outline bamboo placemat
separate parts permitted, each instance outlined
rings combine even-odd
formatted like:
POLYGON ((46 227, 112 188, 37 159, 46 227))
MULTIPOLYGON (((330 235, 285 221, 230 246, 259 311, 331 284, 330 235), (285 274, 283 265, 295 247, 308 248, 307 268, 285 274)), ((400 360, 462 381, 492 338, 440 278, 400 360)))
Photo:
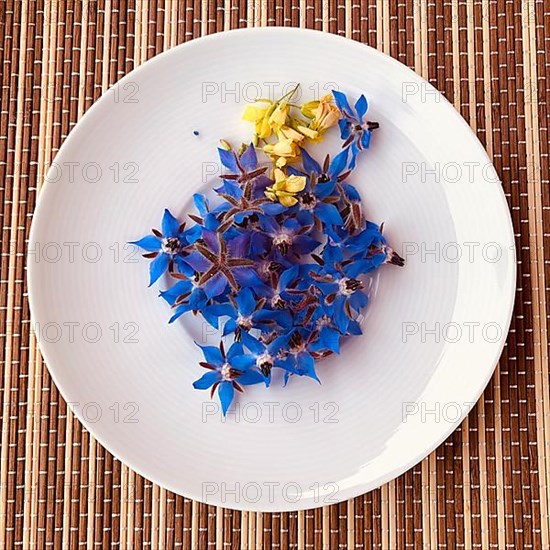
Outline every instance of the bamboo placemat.
POLYGON ((259 548, 514 548, 549 548, 550 407, 547 335, 550 268, 549 112, 550 66, 550 3, 546 0, 255 0, 0 0, 0 56, 2 63, 0 129, 0 191, 4 202, 2 211, 0 320, 2 375, 0 514, 0 549, 83 548, 259 548), (446 95, 476 131, 500 174, 514 223, 518 256, 516 304, 508 341, 498 367, 483 397, 459 429, 421 464, 378 490, 341 504, 312 511, 275 514, 242 513, 200 504, 170 493, 129 470, 100 446, 73 416, 48 375, 30 327, 24 259, 32 215, 46 169, 77 120, 105 90, 133 68, 162 51, 199 36, 238 27, 265 25, 303 26, 343 35, 383 50, 420 73, 446 95))

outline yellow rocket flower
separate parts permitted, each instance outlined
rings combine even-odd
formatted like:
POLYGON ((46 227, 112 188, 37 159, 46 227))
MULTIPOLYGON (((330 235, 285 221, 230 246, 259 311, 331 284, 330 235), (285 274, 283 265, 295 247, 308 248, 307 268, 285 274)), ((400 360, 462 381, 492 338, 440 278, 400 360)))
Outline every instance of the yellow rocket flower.
MULTIPOLYGON (((272 144, 268 144, 264 146, 263 150, 271 159, 278 168, 283 168, 287 163, 296 161, 300 156, 300 147, 298 143, 291 138, 284 137, 284 132, 279 132, 279 141, 272 144)), ((302 140, 304 136, 300 136, 302 140)))
POLYGON ((331 94, 326 94, 321 100, 309 102, 301 106, 301 113, 311 120, 308 126, 302 125, 297 125, 296 129, 313 141, 320 141, 324 133, 331 127, 338 123, 340 116, 340 112, 336 105, 333 104, 331 94))
POLYGON ((296 175, 287 176, 280 168, 275 168, 273 172, 275 182, 272 187, 267 187, 265 191, 265 196, 276 203, 277 199, 280 203, 286 207, 290 207, 298 203, 297 202, 296 194, 300 192, 305 188, 306 182, 306 178, 303 176, 294 176, 296 175))
POLYGON ((255 123, 255 132, 259 139, 264 139, 269 138, 272 132, 272 127, 270 123, 270 119, 277 107, 277 104, 268 100, 258 100, 255 105, 249 105, 245 110, 243 114, 243 120, 255 123))

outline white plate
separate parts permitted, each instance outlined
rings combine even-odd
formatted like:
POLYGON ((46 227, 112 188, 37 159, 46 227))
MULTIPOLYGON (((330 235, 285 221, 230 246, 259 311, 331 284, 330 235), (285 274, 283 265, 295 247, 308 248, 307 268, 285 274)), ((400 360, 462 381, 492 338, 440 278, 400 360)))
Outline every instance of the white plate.
MULTIPOLYGON (((462 118, 432 87, 400 63, 359 43, 314 31, 274 28, 232 31, 193 41, 162 54, 125 77, 92 107, 62 146, 50 170, 32 224, 29 261, 29 290, 35 329, 53 379, 84 425, 107 449, 139 473, 172 491, 212 504, 257 511, 294 510, 330 504, 367 492, 412 467, 446 438, 475 403, 490 378, 505 341, 513 303, 515 280, 515 255, 511 221, 501 186, 484 150, 462 118), (190 319, 168 326, 169 308, 157 296, 158 288, 147 288, 148 262, 123 244, 158 227, 165 206, 183 217, 190 207, 191 194, 212 184, 219 137, 238 143, 250 137, 251 127, 240 119, 245 104, 259 94, 279 96, 295 82, 302 82, 303 98, 317 96, 336 86, 354 98, 364 92, 370 101, 370 118, 382 124, 350 181, 360 187, 369 220, 386 223, 388 241, 408 259, 404 269, 384 265, 365 327, 365 334, 346 343, 340 356, 318 365, 322 386, 309 379, 293 379, 288 387, 250 388, 239 400, 238 411, 223 422, 216 402, 190 385, 202 374, 194 338, 215 344, 217 335, 203 334, 201 324, 190 319)), ((340 142, 336 135, 324 145, 333 152, 340 142)))

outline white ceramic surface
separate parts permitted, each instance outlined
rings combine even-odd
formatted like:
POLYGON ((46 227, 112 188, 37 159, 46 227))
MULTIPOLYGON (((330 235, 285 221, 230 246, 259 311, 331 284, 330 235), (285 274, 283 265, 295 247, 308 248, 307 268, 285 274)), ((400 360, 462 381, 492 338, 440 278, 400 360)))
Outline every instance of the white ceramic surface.
MULTIPOLYGON (((515 281, 515 255, 510 217, 500 183, 480 143, 451 105, 404 65, 370 48, 336 36, 306 30, 272 28, 233 31, 189 42, 153 59, 125 77, 92 107, 67 138, 48 174, 33 221, 28 264, 31 308, 40 346, 55 382, 82 422, 107 449, 146 478, 188 497, 232 508, 269 511, 310 508, 344 500, 369 491, 412 467, 446 438, 473 405, 489 380, 504 344, 512 309, 515 281), (191 318, 168 326, 169 308, 157 297, 158 288, 147 288, 148 262, 124 244, 159 226, 164 207, 184 217, 193 193, 210 185, 217 167, 216 145, 221 136, 236 143, 249 139, 251 127, 239 119, 245 104, 259 94, 280 96, 295 82, 302 82, 303 98, 313 98, 335 86, 355 98, 363 91, 371 104, 369 118, 382 124, 350 181, 360 188, 369 220, 384 221, 389 242, 408 259, 404 269, 384 265, 362 337, 346 342, 340 355, 318 365, 322 386, 309 379, 293 379, 288 387, 250 388, 239 398, 237 410, 224 423, 216 401, 190 386, 202 374, 194 338, 214 344, 218 339, 191 318)), ((337 134, 322 146, 334 152, 340 144, 337 134)))

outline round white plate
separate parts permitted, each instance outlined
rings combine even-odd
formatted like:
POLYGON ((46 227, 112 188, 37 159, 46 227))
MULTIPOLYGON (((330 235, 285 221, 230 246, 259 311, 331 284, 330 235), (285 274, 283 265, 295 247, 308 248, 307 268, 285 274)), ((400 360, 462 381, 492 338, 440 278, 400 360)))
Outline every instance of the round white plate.
MULTIPOLYGON (((50 170, 35 213, 29 247, 29 289, 34 326, 53 379, 79 419, 101 444, 140 474, 173 491, 211 504, 256 511, 295 510, 330 504, 367 492, 412 467, 446 438, 473 406, 490 378, 505 341, 512 309, 515 283, 515 255, 511 221, 501 186, 486 153, 463 119, 431 86, 399 62, 359 43, 313 31, 273 28, 232 31, 193 41, 154 58, 122 79, 90 109, 62 146, 50 170), (303 99, 314 98, 338 87, 354 99, 365 92, 370 104, 369 118, 382 124, 349 181, 360 188, 369 220, 384 222, 388 242, 408 260, 405 269, 383 265, 362 336, 345 343, 341 354, 318 365, 322 386, 309 379, 292 379, 288 386, 250 387, 224 422, 217 401, 190 386, 204 372, 197 364, 200 354, 193 340, 216 345, 219 337, 191 318, 168 326, 169 308, 158 296, 158 287, 147 288, 149 262, 125 244, 158 227, 165 207, 183 218, 190 209, 192 193, 212 185, 218 170, 216 148, 220 137, 238 144, 250 139, 252 127, 240 118, 245 105, 259 95, 278 97, 300 81, 303 99)), ((336 153, 340 142, 336 130, 322 147, 336 153)))

